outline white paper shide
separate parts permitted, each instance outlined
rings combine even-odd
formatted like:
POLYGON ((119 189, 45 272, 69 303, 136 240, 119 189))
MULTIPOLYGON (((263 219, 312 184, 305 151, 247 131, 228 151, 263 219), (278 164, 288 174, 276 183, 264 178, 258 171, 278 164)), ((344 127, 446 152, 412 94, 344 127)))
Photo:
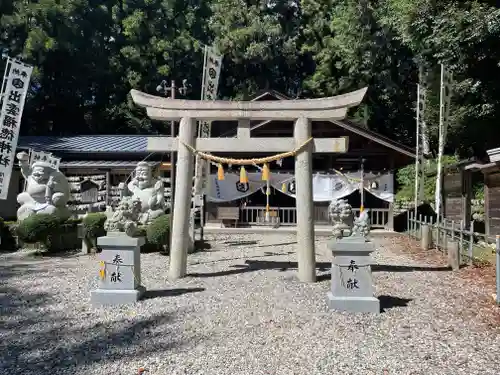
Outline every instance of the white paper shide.
POLYGON ((6 68, 8 72, 7 76, 0 117, 0 200, 7 199, 18 140, 21 121, 25 101, 29 86, 33 68, 18 61, 14 60, 9 60, 6 68))

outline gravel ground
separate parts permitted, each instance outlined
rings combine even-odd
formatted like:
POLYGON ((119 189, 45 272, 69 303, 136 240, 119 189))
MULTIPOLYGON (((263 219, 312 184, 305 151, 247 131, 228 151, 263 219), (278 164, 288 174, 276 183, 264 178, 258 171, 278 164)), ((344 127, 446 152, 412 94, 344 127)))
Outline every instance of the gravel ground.
POLYGON ((475 300, 482 290, 447 270, 409 258, 404 254, 390 251, 389 240, 376 239, 378 250, 374 255, 374 283, 386 311, 379 315, 336 313, 328 310, 324 299, 329 287, 329 257, 324 240, 317 241, 318 273, 321 281, 311 285, 298 282, 296 276, 294 235, 219 235, 211 241, 212 248, 206 252, 190 255, 188 277, 172 284, 166 278, 168 257, 157 254, 142 254, 143 282, 149 291, 146 299, 134 305, 95 309, 89 305, 89 293, 95 286, 98 264, 94 256, 35 258, 18 253, 0 256, 0 369, 2 374, 107 374, 135 374, 140 366, 147 368, 146 375, 210 374, 219 375, 401 374, 498 374, 500 366, 500 335, 473 316, 482 314, 476 308, 475 300))

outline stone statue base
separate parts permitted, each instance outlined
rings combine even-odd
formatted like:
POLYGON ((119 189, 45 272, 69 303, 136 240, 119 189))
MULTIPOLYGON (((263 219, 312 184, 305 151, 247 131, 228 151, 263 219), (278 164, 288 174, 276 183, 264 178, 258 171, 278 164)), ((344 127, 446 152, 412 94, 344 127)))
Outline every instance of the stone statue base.
POLYGON ((140 255, 140 248, 145 242, 144 237, 134 238, 130 237, 121 232, 108 232, 107 236, 99 237, 97 243, 102 250, 99 256, 98 272, 99 276, 98 289, 91 291, 91 303, 94 306, 111 305, 120 305, 133 303, 139 300, 146 290, 141 284, 140 255))
POLYGON ((380 301, 375 297, 338 297, 334 296, 332 292, 328 292, 327 295, 328 305, 330 309, 338 311, 352 312, 363 313, 380 313, 380 301))
POLYGON ((331 274, 331 289, 327 296, 327 301, 330 308, 338 311, 342 311, 366 313, 380 313, 380 301, 374 297, 374 292, 372 275, 371 270, 371 254, 375 249, 374 245, 361 236, 352 236, 344 238, 330 241, 328 245, 331 250, 333 256, 331 274))

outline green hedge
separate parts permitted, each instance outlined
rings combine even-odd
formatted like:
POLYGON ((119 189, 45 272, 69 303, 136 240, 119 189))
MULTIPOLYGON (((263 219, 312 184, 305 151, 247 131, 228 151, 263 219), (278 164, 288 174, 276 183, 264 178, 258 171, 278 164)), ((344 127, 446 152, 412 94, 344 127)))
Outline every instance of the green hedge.
POLYGON ((166 251, 169 249, 170 231, 170 215, 165 214, 155 219, 146 229, 146 238, 148 243, 155 246, 161 250, 166 251))
POLYGON ((39 214, 31 216, 20 222, 17 226, 16 230, 19 242, 26 244, 40 244, 46 251, 53 252, 76 249, 78 247, 77 234, 77 230, 78 220, 63 220, 59 217, 55 215, 43 214, 39 214))
POLYGON ((0 245, 0 251, 12 251, 17 249, 17 243, 15 238, 11 230, 11 229, 10 225, 1 218, 0 219, 0 236, 1 240, 0 245))
POLYGON ((97 238, 101 236, 105 236, 106 232, 104 228, 104 224, 107 219, 106 214, 102 213, 89 213, 83 218, 82 222, 83 236, 83 240, 86 241, 89 246, 93 248, 97 248, 97 238))

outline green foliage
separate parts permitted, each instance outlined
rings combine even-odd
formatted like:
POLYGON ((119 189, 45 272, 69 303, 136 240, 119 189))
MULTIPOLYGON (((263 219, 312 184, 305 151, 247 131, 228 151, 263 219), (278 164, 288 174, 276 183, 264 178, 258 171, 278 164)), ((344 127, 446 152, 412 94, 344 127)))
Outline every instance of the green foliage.
MULTIPOLYGON (((411 50, 417 60, 432 73, 426 82, 433 88, 434 97, 436 93, 435 89, 439 82, 439 72, 431 67, 439 68, 438 63, 444 63, 453 71, 455 83, 453 87, 454 96, 452 106, 448 142, 449 148, 457 151, 462 155, 471 155, 483 156, 486 149, 497 146, 495 136, 497 134, 496 121, 500 113, 500 83, 495 78, 500 72, 498 61, 500 57, 500 9, 491 1, 463 1, 449 0, 439 1, 383 0, 379 5, 381 23, 395 32, 398 39, 411 50)), ((437 140, 437 122, 438 102, 435 97, 430 103, 428 122, 431 126, 434 140, 437 140)))
POLYGON ((94 247, 98 246, 96 242, 98 237, 107 235, 104 228, 104 224, 107 219, 106 214, 102 213, 89 213, 83 218, 82 223, 84 241, 85 240, 87 241, 94 247))
POLYGON ((481 201, 484 201, 485 197, 484 192, 484 183, 481 182, 481 183, 474 184, 473 189, 473 199, 481 201))
POLYGON ((110 0, 103 2, 88 0, 69 0, 34 2, 0 1, 0 48, 34 66, 33 87, 29 93, 23 116, 22 134, 56 135, 100 133, 149 134, 166 132, 166 124, 149 121, 144 111, 133 104, 128 94, 132 87, 156 95, 156 87, 163 79, 181 82, 185 77, 191 86, 190 98, 198 99, 200 94, 203 60, 202 44, 216 45, 225 56, 218 96, 226 98, 248 98, 260 90, 271 88, 293 97, 300 96, 314 97, 339 94, 365 86, 369 87, 365 100, 350 116, 365 122, 367 127, 408 145, 414 145, 416 88, 419 65, 429 74, 421 83, 428 87, 425 118, 428 126, 431 152, 436 155, 438 134, 439 90, 439 64, 444 63, 452 70, 455 81, 446 150, 461 156, 483 156, 485 149, 495 147, 500 104, 500 10, 494 1, 458 0, 431 1, 395 0, 301 0, 248 1, 238 0, 110 0))
MULTIPOLYGON (((399 186, 399 189, 396 195, 396 200, 401 201, 413 201, 415 194, 415 165, 412 164, 398 170, 396 175, 396 179, 399 186)), ((424 181, 424 202, 434 202, 437 166, 437 160, 429 160, 428 162, 424 162, 423 172, 425 176, 424 181)), ((448 156, 444 155, 442 161, 443 168, 456 162, 459 160, 454 156, 448 156)))
POLYGON ((49 250, 52 246, 53 237, 59 235, 61 232, 62 220, 55 215, 43 214, 39 214, 37 215, 32 215, 19 223, 16 230, 18 237, 22 242, 30 244, 36 243, 38 242, 43 244, 49 250))
POLYGON ((147 227, 146 232, 147 239, 148 243, 165 248, 168 248, 169 244, 170 232, 170 215, 162 215, 157 218, 147 227))
POLYGON ((29 217, 17 224, 16 231, 20 243, 33 244, 40 244, 47 252, 54 252, 68 250, 73 250, 78 247, 77 243, 82 243, 78 241, 77 234, 77 220, 64 220, 55 215, 43 214, 37 214, 29 217))
POLYGON ((143 226, 139 226, 135 231, 135 232, 133 236, 136 237, 147 237, 147 227, 143 226))
POLYGON ((1 241, 0 246, 0 250, 3 250, 12 251, 16 249, 16 242, 12 232, 11 229, 10 225, 8 223, 4 222, 3 218, 0 218, 0 235, 1 241))

